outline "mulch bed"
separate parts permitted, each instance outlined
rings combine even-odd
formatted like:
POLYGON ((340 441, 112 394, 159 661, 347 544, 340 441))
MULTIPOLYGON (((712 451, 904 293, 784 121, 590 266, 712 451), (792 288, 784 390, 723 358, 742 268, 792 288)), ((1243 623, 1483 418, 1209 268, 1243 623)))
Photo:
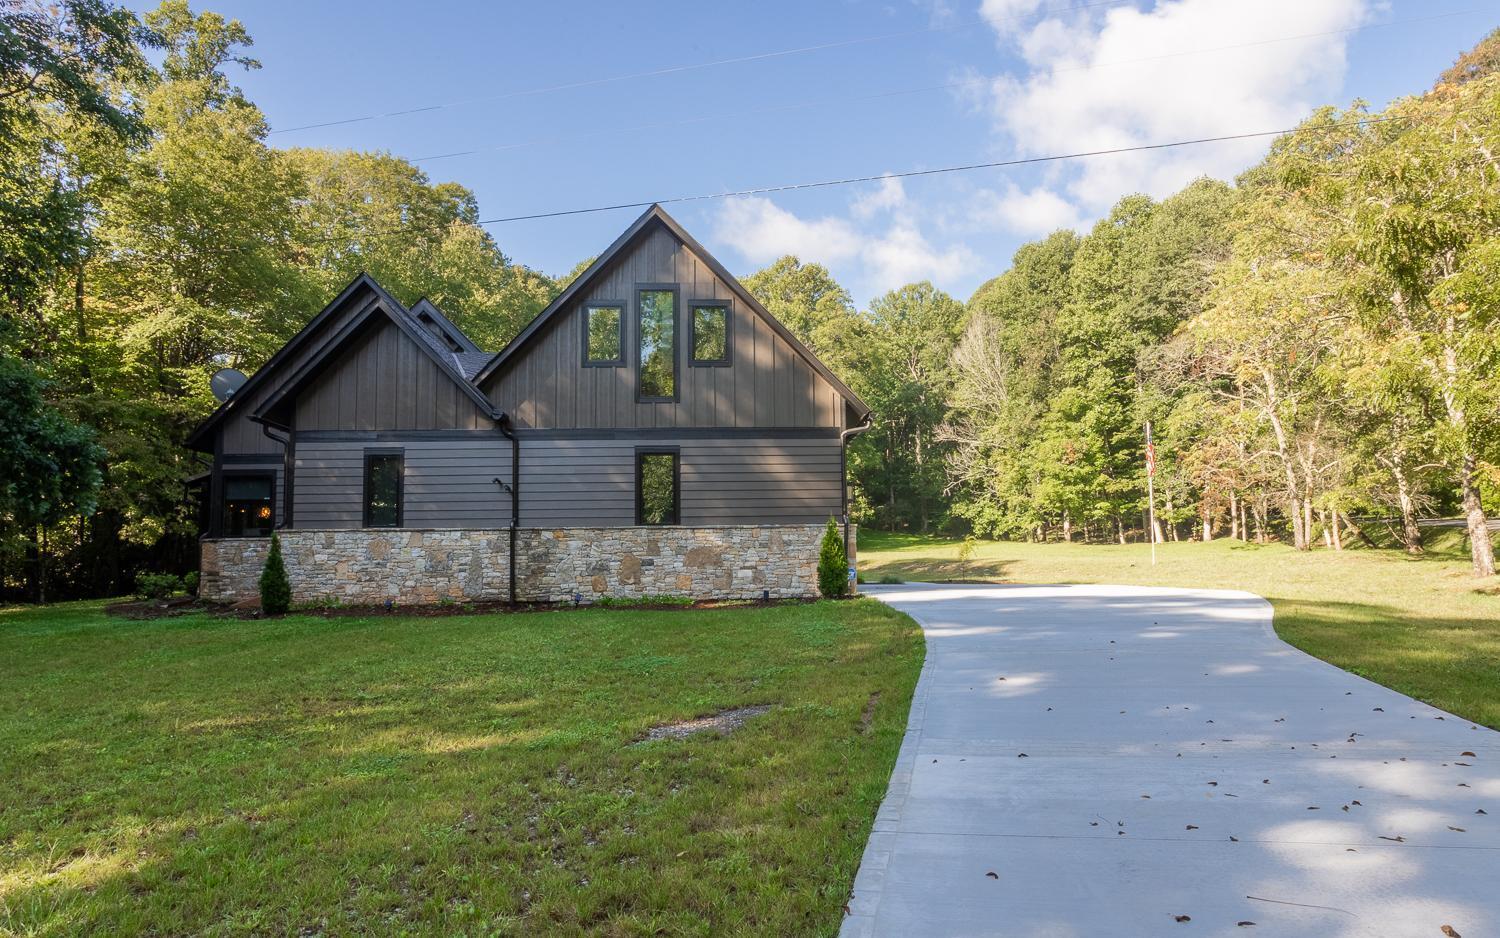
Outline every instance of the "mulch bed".
MULTIPOLYGON (((501 601, 465 603, 394 605, 375 604, 295 608, 291 614, 328 618, 351 617, 437 617, 463 615, 519 614, 574 608, 572 603, 521 602, 514 605, 501 601)), ((250 601, 233 604, 210 603, 191 597, 179 597, 167 600, 143 600, 115 603, 104 607, 107 614, 133 620, 147 620, 169 618, 192 614, 207 614, 223 618, 255 619, 264 618, 257 603, 250 601)), ((655 602, 645 600, 638 602, 611 602, 606 605, 582 606, 578 608, 647 611, 681 611, 736 608, 757 608, 802 604, 808 600, 702 600, 689 603, 655 602)))
POLYGON ((709 716, 652 727, 636 744, 666 739, 679 739, 705 732, 715 732, 721 735, 728 734, 743 725, 748 719, 765 714, 771 710, 771 705, 756 705, 737 708, 725 709, 709 716))

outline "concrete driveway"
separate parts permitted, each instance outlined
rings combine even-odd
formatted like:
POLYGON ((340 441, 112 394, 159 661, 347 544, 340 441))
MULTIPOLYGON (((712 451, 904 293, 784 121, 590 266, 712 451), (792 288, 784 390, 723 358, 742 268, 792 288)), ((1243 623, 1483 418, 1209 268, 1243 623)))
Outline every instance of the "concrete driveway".
POLYGON ((919 620, 926 632, 927 656, 902 750, 856 880, 842 935, 1173 936, 1442 936, 1445 925, 1466 938, 1500 935, 1500 735, 1308 657, 1274 637, 1269 603, 1248 593, 1095 586, 1020 587, 910 584, 867 591, 919 620))

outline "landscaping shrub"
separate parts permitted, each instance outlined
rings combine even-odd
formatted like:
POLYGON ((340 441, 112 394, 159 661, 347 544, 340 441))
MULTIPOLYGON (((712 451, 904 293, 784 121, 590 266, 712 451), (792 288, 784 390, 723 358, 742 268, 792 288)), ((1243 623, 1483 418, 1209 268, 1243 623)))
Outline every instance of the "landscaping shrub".
POLYGON ((273 534, 269 551, 263 571, 259 581, 259 587, 262 611, 267 615, 282 615, 289 611, 291 603, 291 588, 283 559, 278 535, 273 534))
POLYGON ((139 596, 146 599, 167 599, 183 587, 181 578, 171 574, 159 574, 144 572, 137 575, 136 582, 136 591, 139 596))
POLYGON ((844 596, 847 591, 847 571, 848 561, 843 538, 838 525, 834 518, 830 517, 821 544, 818 566, 819 590, 825 598, 835 598, 844 596))
POLYGON ((198 591, 199 579, 199 571, 191 571, 183 575, 182 579, 183 585, 187 592, 196 596, 198 591))

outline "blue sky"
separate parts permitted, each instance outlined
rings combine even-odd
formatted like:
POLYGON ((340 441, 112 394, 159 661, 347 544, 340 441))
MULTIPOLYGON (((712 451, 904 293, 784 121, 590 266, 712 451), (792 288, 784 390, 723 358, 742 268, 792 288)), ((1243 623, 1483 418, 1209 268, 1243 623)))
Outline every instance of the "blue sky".
MULTIPOLYGON (((218 0, 207 7, 243 21, 264 69, 234 77, 269 117, 273 144, 383 149, 413 160, 461 151, 482 152, 419 162, 435 181, 454 180, 473 189, 487 218, 1285 127, 1316 105, 1363 98, 1376 105, 1425 88, 1452 59, 1500 21, 1500 5, 1459 0, 1138 0, 970 0, 713 3, 660 0, 631 2, 309 2, 305 0, 218 0), (515 93, 812 46, 822 49, 534 93, 515 93), (283 128, 453 102, 454 106, 410 115, 292 131, 283 128)), ((962 299, 1008 265, 1015 247, 1061 225, 1088 225, 1131 190, 1163 197, 1199 173, 1228 178, 1264 153, 1265 139, 1125 156, 667 206, 730 270, 744 275, 788 251, 827 264, 861 304, 907 280, 928 279, 962 299)), ((636 213, 629 210, 489 226, 504 251, 518 261, 556 275, 605 247, 636 213)))

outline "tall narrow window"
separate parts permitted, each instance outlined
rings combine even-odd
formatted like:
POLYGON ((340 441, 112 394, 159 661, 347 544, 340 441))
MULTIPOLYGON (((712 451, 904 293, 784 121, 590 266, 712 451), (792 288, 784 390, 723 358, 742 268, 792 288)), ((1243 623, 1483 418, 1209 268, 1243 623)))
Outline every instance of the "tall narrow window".
POLYGON ((724 365, 729 363, 729 307, 722 303, 691 303, 691 340, 693 364, 724 365))
POLYGON ((674 525, 679 523, 679 490, 678 452, 663 451, 638 451, 637 456, 637 525, 674 525))
POLYGON ((225 537, 264 537, 271 535, 274 524, 273 496, 274 488, 274 474, 256 475, 225 475, 223 479, 223 527, 225 537))
POLYGON ((621 304, 598 304, 585 307, 586 326, 585 337, 585 365, 623 365, 622 308, 621 304))
POLYGON ((401 527, 404 466, 404 456, 400 453, 382 453, 370 452, 365 454, 364 493, 364 527, 401 527))
POLYGON ((638 295, 639 377, 639 397, 644 400, 670 400, 675 398, 677 389, 676 320, 676 291, 669 289, 641 289, 638 295))

